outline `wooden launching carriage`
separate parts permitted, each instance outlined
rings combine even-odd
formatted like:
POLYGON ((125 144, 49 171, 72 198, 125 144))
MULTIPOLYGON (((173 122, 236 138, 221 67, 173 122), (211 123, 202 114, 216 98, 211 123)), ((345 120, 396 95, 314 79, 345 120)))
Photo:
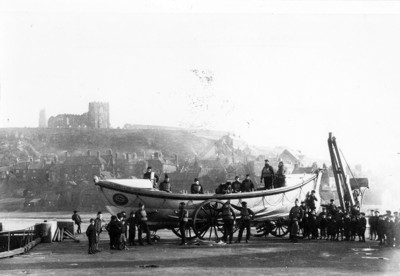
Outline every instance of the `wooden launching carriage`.
MULTIPOLYGON (((177 217, 175 213, 181 201, 186 203, 186 208, 189 212, 189 222, 187 228, 186 236, 190 238, 210 239, 220 239, 223 234, 223 224, 221 206, 230 199, 231 205, 240 206, 242 201, 246 201, 248 207, 256 214, 253 223, 257 230, 259 236, 270 234, 281 237, 288 233, 288 214, 296 198, 304 200, 308 192, 315 189, 317 198, 320 202, 319 190, 321 171, 310 174, 295 174, 287 175, 285 187, 273 189, 242 193, 224 194, 191 194, 169 193, 153 189, 151 181, 142 179, 115 179, 101 180, 95 176, 95 184, 107 202, 106 208, 113 214, 124 211, 128 214, 132 211, 136 211, 140 202, 144 204, 149 216, 149 225, 151 230, 156 231, 160 229, 171 229, 176 235, 180 236, 177 217)), ((237 210, 233 209, 236 221, 240 223, 240 214, 237 210)))

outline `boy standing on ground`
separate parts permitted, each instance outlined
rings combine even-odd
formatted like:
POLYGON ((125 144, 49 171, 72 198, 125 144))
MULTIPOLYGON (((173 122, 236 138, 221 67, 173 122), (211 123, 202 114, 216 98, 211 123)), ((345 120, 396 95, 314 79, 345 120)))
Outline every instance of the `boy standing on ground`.
POLYGON ((100 252, 100 249, 99 251, 98 247, 100 240, 100 235, 102 231, 102 212, 99 211, 95 220, 94 221, 95 228, 96 234, 95 250, 96 252, 100 252))
POLYGON ((90 219, 90 224, 88 227, 86 231, 86 235, 87 235, 89 243, 88 254, 95 254, 96 252, 95 247, 96 237, 96 233, 94 223, 94 219, 90 219))

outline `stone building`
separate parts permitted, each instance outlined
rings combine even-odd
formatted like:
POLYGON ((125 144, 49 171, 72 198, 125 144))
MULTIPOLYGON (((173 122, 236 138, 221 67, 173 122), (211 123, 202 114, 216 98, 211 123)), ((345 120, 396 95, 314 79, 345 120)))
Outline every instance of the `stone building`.
POLYGON ((43 109, 41 111, 40 109, 39 116, 39 128, 46 128, 47 126, 47 122, 46 111, 47 110, 43 109))
POLYGON ((109 104, 110 103, 104 102, 91 102, 90 104, 89 102, 88 123, 88 127, 91 128, 110 128, 109 104))
POLYGON ((51 116, 48 121, 48 127, 51 128, 110 128, 109 103, 97 102, 90 102, 88 112, 81 114, 60 114, 55 116, 51 116))
POLYGON ((88 113, 85 113, 81 115, 73 114, 62 114, 55 116, 51 116, 48 121, 48 127, 51 128, 86 128, 88 125, 88 113))

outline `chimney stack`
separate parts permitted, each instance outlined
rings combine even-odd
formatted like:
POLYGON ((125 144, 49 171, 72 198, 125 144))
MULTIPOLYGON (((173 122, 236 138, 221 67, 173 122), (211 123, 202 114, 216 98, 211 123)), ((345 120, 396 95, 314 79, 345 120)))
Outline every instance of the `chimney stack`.
POLYGON ((91 151, 89 149, 87 152, 87 156, 91 156, 91 151))
POLYGON ((101 152, 97 151, 97 158, 100 158, 100 153, 101 152))
POLYGON ((69 152, 67 151, 66 150, 65 155, 66 158, 69 157, 69 152))

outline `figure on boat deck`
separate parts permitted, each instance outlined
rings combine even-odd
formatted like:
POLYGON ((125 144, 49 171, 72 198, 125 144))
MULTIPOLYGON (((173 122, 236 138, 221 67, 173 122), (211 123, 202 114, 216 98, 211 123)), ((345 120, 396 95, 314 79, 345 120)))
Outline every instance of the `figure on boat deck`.
POLYGON ((152 167, 149 166, 147 169, 147 172, 143 174, 143 179, 149 179, 151 180, 153 184, 153 188, 157 188, 157 184, 159 180, 159 176, 154 172, 152 172, 152 167))
POLYGON ((195 177, 194 182, 191 186, 191 194, 202 194, 204 193, 203 188, 198 179, 197 177, 196 179, 195 177))

